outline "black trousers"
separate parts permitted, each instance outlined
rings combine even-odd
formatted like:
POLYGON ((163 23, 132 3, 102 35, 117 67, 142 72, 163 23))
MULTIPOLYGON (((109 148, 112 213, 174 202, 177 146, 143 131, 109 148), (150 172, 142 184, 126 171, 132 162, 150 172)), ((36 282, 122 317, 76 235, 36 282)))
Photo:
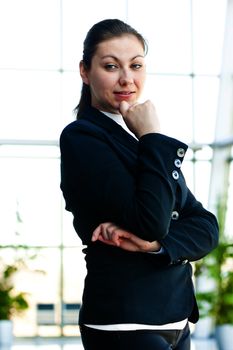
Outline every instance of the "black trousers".
POLYGON ((81 337, 83 344, 85 350, 158 350, 190 350, 190 333, 189 326, 188 323, 183 330, 146 330, 124 331, 111 331, 97 330, 84 326, 80 326, 81 337))

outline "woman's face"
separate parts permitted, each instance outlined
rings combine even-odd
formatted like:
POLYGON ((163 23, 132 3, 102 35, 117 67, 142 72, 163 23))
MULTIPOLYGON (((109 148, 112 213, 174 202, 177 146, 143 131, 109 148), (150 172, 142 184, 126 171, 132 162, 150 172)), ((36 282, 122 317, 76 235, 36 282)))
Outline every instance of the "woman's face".
POLYGON ((119 106, 121 101, 126 100, 130 105, 137 102, 142 92, 146 76, 144 50, 140 41, 133 35, 123 35, 123 36, 108 40, 105 41, 99 44, 95 53, 92 59, 90 70, 86 71, 81 61, 80 66, 80 73, 84 83, 90 86, 92 102, 92 106, 100 110, 113 113, 119 113, 119 106))

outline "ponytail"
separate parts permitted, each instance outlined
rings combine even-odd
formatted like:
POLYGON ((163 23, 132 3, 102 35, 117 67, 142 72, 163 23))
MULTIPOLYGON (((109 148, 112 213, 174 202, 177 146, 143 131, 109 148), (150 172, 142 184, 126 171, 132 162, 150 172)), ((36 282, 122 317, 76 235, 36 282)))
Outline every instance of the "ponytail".
POLYGON ((88 84, 83 83, 81 91, 81 95, 79 103, 74 110, 75 113, 78 120, 80 117, 80 116, 85 108, 86 106, 90 106, 91 104, 91 97, 90 88, 88 84))

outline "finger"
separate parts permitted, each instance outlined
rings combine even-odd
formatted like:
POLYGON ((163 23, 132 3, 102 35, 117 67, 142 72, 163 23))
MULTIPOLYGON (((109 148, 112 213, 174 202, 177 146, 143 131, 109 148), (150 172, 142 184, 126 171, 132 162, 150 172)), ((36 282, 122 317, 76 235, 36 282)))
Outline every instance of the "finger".
POLYGON ((110 223, 108 222, 103 224, 102 225, 102 229, 101 233, 104 238, 104 239, 108 240, 112 240, 112 233, 115 226, 114 224, 110 222, 110 223))
POLYGON ((113 243, 114 241, 115 245, 119 246, 120 245, 120 241, 121 235, 119 235, 119 232, 115 231, 114 231, 111 236, 111 239, 113 243))
POLYGON ((98 238, 98 240, 108 245, 115 246, 116 246, 116 244, 110 240, 107 239, 107 240, 102 237, 104 236, 100 235, 98 238))
POLYGON ((121 101, 120 105, 119 106, 120 113, 121 113, 123 117, 125 116, 130 106, 128 102, 124 101, 121 101))
MULTIPOLYGON (((113 232, 112 235, 112 241, 114 241, 115 242, 117 246, 121 246, 123 240, 124 241, 131 241, 131 237, 133 234, 125 230, 118 227, 115 227, 113 232)), ((135 245, 134 242, 133 244, 135 245)))
POLYGON ((98 240, 99 235, 100 235, 102 230, 101 225, 103 224, 100 224, 93 232, 91 240, 94 242, 97 240, 98 240))
POLYGON ((133 252, 136 252, 141 251, 139 247, 131 241, 127 239, 121 239, 120 241, 120 245, 118 247, 125 250, 133 252))
POLYGON ((140 249, 145 250, 151 249, 151 243, 148 241, 144 240, 133 234, 131 234, 130 237, 128 237, 129 240, 140 248, 140 249))
POLYGON ((113 240, 113 235, 116 230, 118 230, 119 227, 115 224, 111 222, 107 223, 105 223, 103 224, 102 233, 105 238, 106 239, 113 240))
POLYGON ((108 226, 109 226, 113 223, 105 222, 107 223, 102 223, 98 226, 96 228, 93 232, 92 237, 92 239, 90 240, 94 241, 98 240, 99 235, 100 235, 104 232, 106 232, 108 226))

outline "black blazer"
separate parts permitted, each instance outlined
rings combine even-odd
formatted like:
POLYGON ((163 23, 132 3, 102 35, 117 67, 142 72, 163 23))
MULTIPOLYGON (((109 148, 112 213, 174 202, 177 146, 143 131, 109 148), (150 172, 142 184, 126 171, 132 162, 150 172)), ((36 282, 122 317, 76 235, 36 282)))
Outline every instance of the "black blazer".
POLYGON ((175 139, 156 133, 144 135, 139 141, 130 135, 119 125, 94 108, 87 108, 79 120, 71 123, 63 131, 60 138, 61 158, 61 186, 66 204, 66 209, 72 212, 74 217, 74 228, 86 246, 84 250, 87 268, 80 319, 80 323, 101 324, 124 323, 163 324, 179 321, 188 318, 192 322, 198 321, 198 312, 193 289, 191 261, 198 260, 210 252, 218 243, 218 228, 216 218, 197 201, 186 185, 180 167, 187 149, 185 144, 175 139), (106 245, 100 242, 91 243, 92 232, 101 222, 113 222, 143 239, 151 241, 158 240, 164 248, 166 254, 157 254, 128 252, 116 247, 106 245))

